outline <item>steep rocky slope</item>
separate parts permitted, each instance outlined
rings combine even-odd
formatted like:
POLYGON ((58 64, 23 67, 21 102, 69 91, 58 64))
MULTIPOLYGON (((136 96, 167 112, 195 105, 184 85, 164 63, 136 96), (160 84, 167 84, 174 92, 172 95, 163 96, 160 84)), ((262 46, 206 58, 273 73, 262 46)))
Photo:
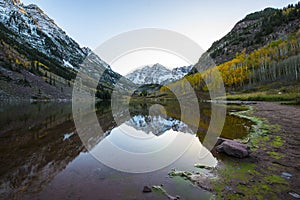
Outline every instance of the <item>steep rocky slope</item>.
POLYGON ((59 27, 55 23, 52 19, 45 14, 37 5, 25 5, 17 0, 2 0, 0 3, 0 98, 3 99, 70 99, 72 92, 72 86, 77 73, 87 56, 93 65, 91 68, 103 72, 100 82, 102 90, 97 93, 110 93, 113 87, 122 76, 111 70, 110 66, 103 61, 88 48, 82 48, 59 27))
POLYGON ((229 33, 219 40, 213 43, 206 53, 202 55, 198 62, 195 66, 202 71, 206 70, 210 66, 205 64, 206 57, 209 56, 213 59, 216 65, 232 60, 236 55, 244 50, 248 53, 260 48, 273 41, 280 39, 286 39, 289 34, 294 33, 298 31, 300 27, 300 2, 295 5, 290 5, 285 8, 281 9, 267 8, 261 11, 250 14, 246 16, 243 20, 239 21, 229 33))

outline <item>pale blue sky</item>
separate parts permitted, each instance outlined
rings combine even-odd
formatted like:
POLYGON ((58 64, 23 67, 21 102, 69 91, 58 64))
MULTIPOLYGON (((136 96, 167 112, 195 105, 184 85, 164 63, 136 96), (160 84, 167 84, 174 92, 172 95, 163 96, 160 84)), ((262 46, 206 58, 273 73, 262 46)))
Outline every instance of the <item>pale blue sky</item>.
POLYGON ((213 0, 212 1, 202 0, 108 0, 102 1, 96 0, 20 0, 25 4, 34 3, 41 7, 44 12, 49 16, 73 38, 82 46, 87 46, 93 49, 106 40, 114 36, 123 32, 146 27, 161 28, 169 29, 184 34, 192 39, 205 49, 209 48, 212 43, 223 36, 230 31, 234 24, 243 18, 246 14, 263 9, 267 7, 283 7, 291 3, 296 3, 296 0, 213 0))

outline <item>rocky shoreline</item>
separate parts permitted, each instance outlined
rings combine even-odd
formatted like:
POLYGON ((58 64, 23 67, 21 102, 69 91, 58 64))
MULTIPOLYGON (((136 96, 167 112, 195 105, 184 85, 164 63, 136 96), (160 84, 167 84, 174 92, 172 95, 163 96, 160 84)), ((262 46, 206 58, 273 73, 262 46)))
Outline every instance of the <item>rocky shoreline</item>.
POLYGON ((212 192, 216 199, 291 199, 300 199, 300 156, 297 151, 297 147, 300 143, 300 123, 296 121, 300 118, 300 108, 296 107, 280 105, 279 103, 261 102, 256 102, 248 106, 250 110, 233 113, 232 114, 251 120, 255 123, 247 141, 247 145, 240 141, 228 140, 220 138, 215 148, 219 162, 216 168, 199 167, 199 171, 195 172, 187 172, 174 170, 169 173, 170 177, 178 176, 190 181, 202 189, 212 192))

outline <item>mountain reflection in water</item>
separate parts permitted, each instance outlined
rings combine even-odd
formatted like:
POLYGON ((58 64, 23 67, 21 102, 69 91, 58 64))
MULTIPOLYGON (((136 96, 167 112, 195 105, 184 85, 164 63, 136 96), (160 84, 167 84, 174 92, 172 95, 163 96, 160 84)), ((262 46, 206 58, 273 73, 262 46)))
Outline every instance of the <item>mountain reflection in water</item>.
MULTIPOLYGON (((151 193, 146 197, 141 193, 142 185, 158 185, 163 184, 170 194, 177 194, 188 199, 197 199, 200 195, 204 199, 209 199, 211 194, 194 187, 188 182, 178 189, 176 181, 166 177, 169 171, 173 168, 184 170, 195 170, 194 164, 202 160, 205 164, 214 165, 217 161, 206 148, 200 142, 205 134, 205 129, 209 126, 210 114, 210 104, 201 105, 201 119, 197 133, 193 132, 194 127, 190 127, 189 122, 180 122, 180 112, 173 104, 163 104, 167 112, 162 113, 149 112, 149 104, 135 104, 130 107, 131 118, 125 117, 124 119, 119 115, 123 123, 118 125, 115 121, 110 106, 110 102, 99 102, 96 107, 97 119, 105 134, 89 138, 92 149, 92 154, 87 151, 76 131, 72 116, 71 103, 46 103, 1 105, 0 114, 0 123, 1 127, 0 134, 0 196, 6 199, 18 198, 27 199, 37 198, 46 199, 76 198, 105 199, 130 199, 134 198, 141 199, 165 199, 165 197, 158 197, 151 193), (112 148, 119 146, 128 153, 135 156, 146 152, 151 156, 135 162, 133 157, 118 157, 118 162, 113 163, 118 170, 108 167, 113 159, 112 148), (120 171, 128 171, 149 166, 151 159, 156 159, 154 163, 159 163, 155 172, 139 174, 124 173, 120 171), (104 164, 99 162, 91 155, 101 155, 104 160, 110 162, 104 164), (185 137, 189 144, 183 146, 185 137), (162 151, 161 155, 157 154, 158 150, 162 151), (207 160, 202 155, 206 155, 207 160), (181 148, 185 149, 175 151, 181 148)), ((222 136, 229 138, 239 138, 247 134, 250 122, 228 115, 223 130, 222 136)))

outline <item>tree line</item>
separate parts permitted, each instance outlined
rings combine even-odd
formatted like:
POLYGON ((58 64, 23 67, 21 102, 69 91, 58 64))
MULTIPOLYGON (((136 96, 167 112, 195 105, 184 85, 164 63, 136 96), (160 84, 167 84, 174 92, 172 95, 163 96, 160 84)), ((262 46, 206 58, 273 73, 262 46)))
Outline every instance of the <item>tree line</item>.
MULTIPOLYGON (((189 84, 197 91, 207 91, 210 86, 216 88, 222 80, 227 91, 234 91, 244 89, 248 89, 255 86, 276 81, 288 80, 289 81, 300 81, 300 29, 297 33, 291 34, 284 39, 277 40, 272 42, 267 45, 248 54, 245 53, 245 50, 240 53, 237 53, 234 59, 200 73, 199 72, 185 77, 189 84), (218 77, 214 75, 217 70, 221 75, 218 77)), ((183 79, 161 88, 160 92, 165 93, 169 91, 168 87, 176 90, 180 90, 183 95, 187 87, 187 83, 183 79)))

